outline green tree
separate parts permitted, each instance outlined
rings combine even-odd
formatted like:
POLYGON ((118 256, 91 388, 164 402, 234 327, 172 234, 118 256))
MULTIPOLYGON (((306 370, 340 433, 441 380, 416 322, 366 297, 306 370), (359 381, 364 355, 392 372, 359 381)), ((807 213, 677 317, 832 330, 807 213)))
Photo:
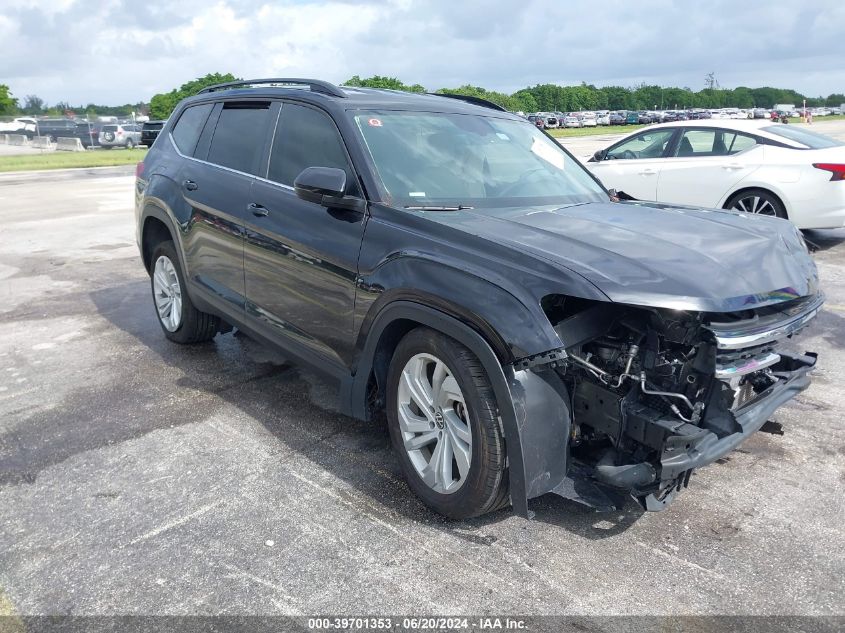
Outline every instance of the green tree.
POLYGON ((196 94, 204 88, 216 84, 240 80, 230 73, 223 74, 217 73, 211 73, 205 76, 186 83, 178 88, 166 93, 160 93, 155 95, 150 99, 149 112, 150 117, 154 119, 164 119, 168 118, 179 102, 183 99, 196 94))
POLYGON ((467 96, 476 97, 490 101, 507 109, 513 111, 520 109, 520 101, 507 94, 487 90, 480 87, 469 85, 464 85, 457 88, 442 88, 437 90, 436 93, 441 94, 455 94, 467 96))
POLYGON ((13 115, 18 113, 18 100, 12 96, 9 86, 0 83, 0 115, 13 115))
POLYGON ((381 76, 377 75, 363 79, 359 76, 355 75, 341 85, 355 87, 363 87, 383 89, 388 89, 419 93, 425 93, 426 89, 420 84, 407 85, 398 79, 394 77, 381 76))
POLYGON ((42 113, 45 105, 44 100, 36 95, 27 95, 24 99, 24 104, 21 111, 26 114, 36 115, 42 113))
POLYGON ((835 93, 828 96, 825 101, 825 105, 829 107, 840 107, 841 104, 845 104, 845 94, 839 93, 835 93))

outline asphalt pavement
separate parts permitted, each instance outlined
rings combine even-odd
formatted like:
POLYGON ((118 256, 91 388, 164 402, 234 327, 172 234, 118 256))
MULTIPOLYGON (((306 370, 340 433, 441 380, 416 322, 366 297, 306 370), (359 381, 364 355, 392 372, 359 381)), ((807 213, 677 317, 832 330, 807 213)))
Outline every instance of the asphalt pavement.
POLYGON ((148 280, 135 246, 131 168, 0 175, 0 613, 13 614, 512 614, 845 614, 845 446, 843 374, 845 370, 845 230, 812 232, 822 283, 829 298, 825 310, 801 338, 800 347, 821 353, 812 387, 775 415, 785 434, 758 433, 719 463, 695 472, 688 490, 664 513, 642 513, 632 502, 618 512, 599 514, 551 495, 532 502, 535 520, 526 521, 505 510, 473 521, 449 522, 431 513, 410 493, 391 452, 386 427, 338 415, 334 387, 236 332, 188 348, 165 341, 154 314, 148 280))

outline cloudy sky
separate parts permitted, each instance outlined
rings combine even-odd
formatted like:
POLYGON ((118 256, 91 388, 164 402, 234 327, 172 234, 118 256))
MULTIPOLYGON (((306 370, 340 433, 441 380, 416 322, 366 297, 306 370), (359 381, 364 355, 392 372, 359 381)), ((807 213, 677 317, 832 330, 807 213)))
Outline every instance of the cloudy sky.
POLYGON ((643 82, 703 88, 705 73, 714 71, 722 87, 774 85, 818 96, 845 91, 845 66, 841 55, 845 24, 845 4, 839 0, 788 1, 542 0, 287 0, 0 0, 0 83, 7 83, 16 97, 36 94, 49 102, 121 104, 143 100, 210 72, 229 72, 242 77, 291 76, 317 77, 339 82, 353 75, 389 75, 433 89, 469 83, 508 92, 537 83, 581 83, 633 85, 643 82))

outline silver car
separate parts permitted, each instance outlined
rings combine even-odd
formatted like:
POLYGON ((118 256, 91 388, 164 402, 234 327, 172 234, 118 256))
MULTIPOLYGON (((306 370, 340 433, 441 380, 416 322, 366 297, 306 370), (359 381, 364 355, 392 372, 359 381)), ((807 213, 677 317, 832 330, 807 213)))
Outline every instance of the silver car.
POLYGON ((140 125, 132 124, 106 124, 102 126, 99 135, 99 145, 105 149, 110 149, 114 147, 124 147, 130 149, 139 145, 141 136, 140 125))

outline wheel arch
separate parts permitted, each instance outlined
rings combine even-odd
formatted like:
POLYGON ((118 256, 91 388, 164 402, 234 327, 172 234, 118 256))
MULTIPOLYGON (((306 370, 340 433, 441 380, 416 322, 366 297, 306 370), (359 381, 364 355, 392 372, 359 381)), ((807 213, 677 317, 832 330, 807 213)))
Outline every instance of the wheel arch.
POLYGON ((515 372, 512 364, 503 364, 491 345, 480 332, 461 320, 434 307, 406 300, 397 300, 383 307, 374 319, 353 377, 341 387, 341 401, 349 407, 348 414, 361 419, 368 419, 374 379, 385 382, 390 360, 397 344, 405 334, 418 327, 428 327, 457 341, 469 349, 479 360, 488 376, 496 401, 507 447, 511 501, 517 515, 529 517, 528 499, 548 491, 549 481, 559 481, 566 471, 566 455, 560 455, 560 433, 555 425, 549 423, 548 416, 561 411, 567 412, 561 419, 566 431, 562 436, 565 445, 569 427, 567 399, 561 392, 551 393, 544 387, 542 397, 536 397, 538 383, 554 379, 526 370, 515 372), (554 433, 558 444, 549 445, 545 430, 554 433), (534 431, 525 428, 528 417, 536 422, 534 431), (549 464, 559 472, 550 476, 549 464), (525 454, 531 457, 533 463, 526 465, 525 454), (537 430, 545 439, 538 441, 537 430))
POLYGON ((149 272, 152 265, 151 258, 156 245, 162 241, 168 239, 173 241, 182 267, 183 273, 187 275, 189 271, 186 267, 178 232, 168 214, 160 207, 154 204, 146 204, 139 220, 139 247, 145 269, 149 272))

